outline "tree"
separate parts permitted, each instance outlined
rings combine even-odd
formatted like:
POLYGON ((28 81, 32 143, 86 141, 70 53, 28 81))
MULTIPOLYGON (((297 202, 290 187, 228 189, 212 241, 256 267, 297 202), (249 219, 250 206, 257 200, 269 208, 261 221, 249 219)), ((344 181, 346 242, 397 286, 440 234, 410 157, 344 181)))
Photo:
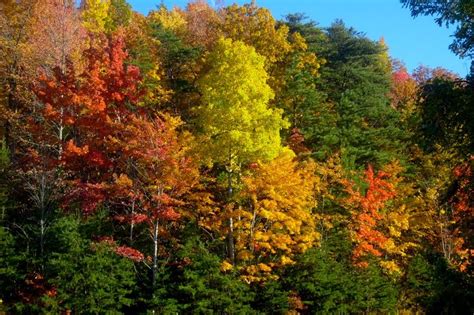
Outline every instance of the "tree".
MULTIPOLYGON (((124 50, 123 37, 117 36, 108 41, 105 49, 95 46, 104 42, 99 38, 86 53, 87 61, 86 70, 79 75, 80 81, 76 77, 72 66, 64 75, 57 71, 54 78, 43 77, 37 88, 37 96, 45 103, 44 116, 45 122, 41 126, 39 136, 53 135, 54 147, 58 148, 57 153, 50 156, 54 163, 59 164, 67 175, 68 191, 63 202, 65 208, 74 208, 79 206, 85 215, 89 215, 98 209, 100 205, 109 205, 119 221, 130 224, 130 242, 133 242, 133 227, 140 223, 147 223, 152 241, 151 251, 152 263, 152 283, 156 282, 158 267, 160 225, 165 230, 166 225, 181 218, 177 208, 183 204, 179 198, 192 187, 197 176, 197 171, 187 154, 190 135, 184 134, 182 138, 177 131, 181 124, 180 120, 167 115, 149 116, 139 111, 133 112, 130 108, 138 104, 140 94, 137 90, 140 76, 137 67, 123 65, 127 56, 124 50), (56 137, 54 126, 65 123, 67 133, 56 137)), ((122 254, 134 258, 136 253, 133 248, 123 248, 122 254)), ((143 255, 138 252, 139 261, 143 261, 143 255)))
POLYGON ((465 271, 472 274, 473 267, 471 266, 474 253, 474 245, 473 241, 474 237, 472 234, 474 222, 474 174, 473 170, 474 160, 472 156, 469 160, 458 166, 453 171, 455 178, 453 195, 451 196, 452 210, 449 216, 452 224, 451 228, 453 236, 456 238, 457 242, 455 249, 456 258, 454 260, 461 271, 465 271))
POLYGON ((265 69, 269 75, 268 83, 274 91, 278 94, 285 84, 284 79, 285 69, 282 65, 286 63, 288 57, 293 49, 291 44, 288 39, 288 28, 284 25, 278 25, 268 9, 264 8, 260 8, 253 2, 241 6, 234 4, 218 11, 222 21, 219 25, 220 35, 235 41, 240 41, 250 46, 254 47, 257 53, 265 57, 265 69))
POLYGON ((381 312, 389 312, 396 309, 397 297, 397 290, 394 282, 386 276, 375 263, 366 269, 354 268, 349 258, 351 249, 349 241, 344 233, 333 234, 320 248, 313 248, 297 258, 297 264, 290 266, 282 279, 284 286, 298 293, 304 305, 304 310, 310 313, 381 312))
POLYGON ((163 69, 163 80, 170 91, 171 96, 168 103, 163 104, 175 113, 180 114, 184 119, 188 118, 190 109, 198 101, 198 93, 195 82, 197 80, 200 67, 199 58, 201 54, 201 49, 188 44, 186 40, 185 26, 187 22, 184 18, 182 12, 177 10, 169 11, 162 7, 158 10, 151 13, 148 18, 148 24, 151 29, 150 33, 152 41, 159 41, 157 53, 163 69))
POLYGON ((80 14, 73 0, 47 0, 38 2, 35 11, 32 39, 32 49, 38 52, 37 58, 41 59, 42 67, 48 71, 52 71, 55 67, 59 67, 65 73, 68 60, 78 61, 80 52, 83 48, 86 37, 85 32, 81 25, 80 14))
POLYGON ((204 243, 195 239, 190 239, 185 244, 178 254, 186 265, 181 272, 180 279, 176 294, 181 299, 180 308, 181 312, 206 313, 220 312, 231 313, 236 312, 249 313, 253 313, 249 303, 253 297, 248 286, 240 281, 235 273, 225 273, 220 270, 221 262, 218 256, 209 252, 204 243))
POLYGON ((153 19, 147 18, 137 13, 133 13, 129 24, 125 29, 125 41, 127 45, 127 50, 129 55, 128 62, 133 65, 139 68, 142 77, 141 88, 144 94, 140 103, 141 107, 161 108, 165 105, 171 103, 171 99, 173 92, 167 84, 165 70, 163 66, 161 44, 156 40, 153 29, 154 27, 153 19))
POLYGON ((132 229, 134 224, 144 223, 148 226, 153 246, 151 251, 152 263, 152 277, 151 281, 153 289, 157 280, 160 238, 171 222, 181 219, 180 209, 186 204, 181 198, 191 190, 197 181, 198 171, 195 163, 189 158, 190 140, 188 133, 180 135, 177 131, 181 124, 180 120, 167 115, 163 115, 151 121, 141 117, 132 118, 126 127, 117 134, 112 141, 121 150, 123 158, 118 164, 123 173, 109 187, 112 195, 112 201, 123 206, 122 210, 117 209, 120 220, 130 224, 132 229))
POLYGON ((55 222, 49 235, 56 244, 56 252, 51 254, 47 264, 48 281, 54 288, 50 296, 44 298, 46 308, 54 312, 68 311, 77 312, 84 310, 95 312, 107 311, 112 312, 121 312, 124 306, 130 305, 132 301, 129 296, 134 288, 135 278, 132 262, 115 254, 111 246, 105 242, 91 242, 83 238, 79 230, 80 226, 78 220, 72 217, 65 217, 55 222))
POLYGON ((187 33, 186 40, 194 46, 204 46, 210 51, 219 38, 219 26, 221 23, 218 13, 204 0, 194 0, 196 1, 189 2, 184 12, 186 21, 187 33))
POLYGON ((18 1, 10 0, 0 2, 0 50, 1 54, 0 65, 0 107, 1 129, 11 155, 15 154, 17 138, 16 133, 12 131, 20 127, 19 122, 20 122, 21 114, 27 105, 31 104, 32 96, 29 90, 30 78, 35 76, 38 65, 37 61, 31 49, 31 37, 34 18, 35 8, 37 1, 18 1))
POLYGON ((109 11, 111 4, 111 0, 81 0, 81 4, 83 25, 89 32, 96 33, 104 33, 107 25, 112 23, 112 22, 109 16, 109 11))
POLYGON ((285 110, 285 115, 291 124, 292 129, 297 128, 306 130, 314 126, 319 126, 318 122, 314 121, 316 115, 314 112, 316 106, 324 100, 324 95, 316 89, 316 84, 319 77, 319 70, 321 65, 324 64, 324 60, 320 60, 314 53, 308 51, 308 47, 304 39, 297 33, 291 35, 290 39, 293 46, 293 50, 285 66, 281 66, 286 72, 284 76, 285 86, 277 96, 276 104, 285 110))
MULTIPOLYGON (((354 190, 351 183, 347 186, 348 198, 346 202, 351 208, 352 204, 356 210, 353 214, 352 238, 355 244, 353 252, 353 258, 356 265, 362 267, 367 267, 368 263, 367 258, 371 256, 378 257, 384 256, 389 248, 395 245, 388 235, 384 233, 380 226, 384 218, 383 212, 387 202, 394 198, 396 194, 395 186, 386 179, 391 175, 381 171, 375 173, 371 165, 369 165, 366 171, 364 180, 367 185, 365 192, 354 190)), ((391 261, 383 261, 381 264, 391 272, 398 272, 398 267, 391 261)))
POLYGON ((21 260, 21 254, 16 251, 15 244, 15 240, 13 236, 7 228, 2 225, 0 228, 0 285, 1 288, 0 293, 0 298, 5 301, 9 301, 14 294, 16 283, 20 280, 22 276, 17 267, 21 260))
MULTIPOLYGON (((270 160, 278 155, 281 149, 280 144, 280 130, 288 125, 281 117, 281 110, 268 108, 268 103, 273 97, 273 92, 266 82, 268 78, 264 68, 264 58, 257 54, 255 50, 241 42, 221 38, 217 43, 214 50, 208 57, 208 62, 210 69, 201 79, 198 84, 202 94, 202 103, 197 109, 200 124, 204 138, 204 157, 214 163, 218 163, 224 166, 228 177, 228 195, 231 199, 233 191, 233 177, 240 171, 241 165, 258 160, 270 160)), ((229 257, 234 263, 233 218, 229 217, 229 257)))
POLYGON ((268 108, 268 103, 274 94, 266 82, 268 77, 264 69, 262 57, 257 54, 253 48, 238 41, 234 42, 229 39, 220 39, 208 59, 210 71, 205 74, 199 82, 200 89, 203 94, 202 105, 197 109, 199 113, 199 120, 203 129, 203 133, 207 139, 212 139, 212 143, 208 143, 209 147, 209 154, 213 162, 221 163, 225 165, 229 172, 237 171, 240 164, 260 159, 269 160, 277 156, 280 150, 280 130, 287 125, 285 121, 281 119, 281 110, 268 108))
POLYGON ((254 2, 241 6, 234 4, 221 10, 223 21, 222 25, 220 26, 222 35, 235 41, 240 41, 250 46, 253 46, 258 53, 266 58, 266 70, 269 71, 271 66, 283 60, 290 51, 291 46, 287 39, 288 33, 288 28, 283 25, 278 26, 268 9, 257 7, 254 2))
POLYGON ((454 148, 458 151, 460 156, 464 156, 474 152, 474 129, 473 118, 474 112, 471 105, 474 98, 474 93, 472 88, 465 82, 461 82, 445 76, 440 76, 435 74, 436 76, 421 86, 420 96, 423 104, 420 111, 420 117, 421 121, 418 130, 420 137, 422 147, 429 152, 438 144, 445 148, 454 148))
MULTIPOLYGON (((399 62, 395 61, 392 64, 393 69, 392 74, 392 81, 390 94, 391 106, 401 113, 401 119, 406 122, 413 119, 417 110, 418 92, 418 85, 414 78, 407 71, 404 65, 399 62)), ((408 126, 412 128, 413 130, 413 126, 408 126)))
POLYGON ((305 14, 301 13, 295 13, 293 14, 289 14, 285 16, 283 22, 288 26, 290 34, 299 33, 304 39, 307 44, 310 51, 319 54, 319 49, 324 49, 324 45, 320 44, 328 40, 327 39, 322 29, 318 27, 318 24, 314 21, 310 20, 306 22, 308 18, 305 14))
POLYGON ((470 58, 474 57, 474 45, 473 41, 474 33, 474 24, 473 20, 474 12, 474 4, 468 0, 449 1, 437 0, 433 1, 423 0, 400 0, 403 5, 411 10, 412 16, 427 15, 437 16, 435 20, 438 25, 442 26, 443 24, 447 26, 452 25, 456 25, 456 30, 454 34, 455 40, 450 46, 451 50, 463 58, 466 57, 470 58))
POLYGON ((411 259, 406 271, 406 277, 403 282, 404 296, 399 299, 408 299, 404 301, 411 312, 419 310, 424 310, 430 312, 441 312, 456 314, 462 314, 470 311, 474 306, 472 303, 473 291, 473 285, 472 280, 464 273, 449 267, 449 265, 443 256, 428 250, 417 254, 411 259))
POLYGON ((263 281, 276 276, 272 270, 294 263, 293 259, 297 253, 302 253, 314 246, 319 237, 316 228, 317 215, 313 214, 312 209, 316 208, 315 192, 318 179, 314 175, 314 164, 310 161, 298 163, 295 159, 294 153, 288 150, 270 162, 258 164, 252 167, 251 173, 242 177, 243 188, 240 194, 244 204, 235 212, 234 217, 240 218, 235 222, 236 248, 237 258, 243 265, 241 270, 243 279, 249 282, 263 281))
POLYGON ((125 0, 111 0, 110 5, 108 9, 108 13, 109 19, 106 24, 105 28, 107 32, 111 32, 115 31, 118 27, 125 27, 129 24, 132 17, 132 9, 130 4, 125 0))
POLYGON ((124 67, 124 61, 127 56, 124 50, 123 38, 117 36, 105 42, 101 38, 91 44, 91 48, 85 52, 87 64, 83 73, 77 75, 72 64, 64 74, 58 68, 52 77, 42 74, 34 91, 43 105, 42 112, 42 121, 30 121, 32 142, 48 151, 28 150, 26 155, 37 155, 48 160, 47 167, 56 167, 60 164, 68 176, 64 178, 72 187, 63 202, 66 207, 78 202, 85 213, 92 211, 104 200, 105 183, 110 181, 110 172, 116 152, 110 150, 110 146, 104 140, 125 122, 129 113, 128 106, 137 103, 138 97, 139 70, 132 66, 124 67), (106 47, 97 48, 101 45, 106 45, 106 47))
POLYGON ((399 114, 389 104, 390 74, 381 60, 384 49, 381 45, 366 38, 353 29, 348 28, 340 20, 326 30, 326 41, 321 43, 325 49, 317 56, 327 61, 324 67, 320 69, 321 78, 317 81, 316 87, 325 97, 314 102, 307 112, 310 125, 301 127, 307 143, 318 156, 326 157, 339 152, 345 168, 360 168, 369 163, 379 166, 384 165, 394 159, 402 159, 403 146, 402 141, 406 135, 401 128, 399 114))

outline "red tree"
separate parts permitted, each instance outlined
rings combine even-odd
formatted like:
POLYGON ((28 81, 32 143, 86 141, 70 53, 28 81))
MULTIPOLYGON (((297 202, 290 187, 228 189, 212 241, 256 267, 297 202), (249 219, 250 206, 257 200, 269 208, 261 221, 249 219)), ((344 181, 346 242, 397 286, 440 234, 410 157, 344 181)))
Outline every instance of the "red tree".
POLYGON ((390 176, 381 171, 375 174, 370 164, 365 172, 364 182, 368 185, 365 193, 354 189, 353 183, 346 183, 346 190, 349 195, 346 201, 352 208, 355 208, 353 219, 353 239, 355 243, 355 247, 353 251, 353 258, 356 264, 362 267, 368 266, 365 258, 369 255, 378 256, 382 256, 384 244, 388 241, 388 237, 383 234, 379 229, 379 223, 383 217, 380 211, 385 208, 386 203, 396 195, 393 185, 386 180, 390 176))

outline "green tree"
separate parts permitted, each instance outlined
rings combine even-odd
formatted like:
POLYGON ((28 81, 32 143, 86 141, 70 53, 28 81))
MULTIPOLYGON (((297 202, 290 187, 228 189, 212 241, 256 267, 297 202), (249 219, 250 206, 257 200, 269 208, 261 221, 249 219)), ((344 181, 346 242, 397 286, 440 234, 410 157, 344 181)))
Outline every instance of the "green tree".
MULTIPOLYGON (((181 114, 184 119, 188 118, 190 103, 195 102, 198 94, 194 82, 196 80, 198 70, 197 61, 203 51, 199 48, 188 45, 172 28, 166 28, 164 21, 160 20, 159 15, 155 15, 151 14, 147 19, 151 37, 154 41, 158 41, 160 44, 157 51, 164 71, 162 76, 166 83, 168 88, 174 92, 166 105, 172 110, 181 114)), ((169 12, 162 8, 156 13, 165 12, 169 12)))
POLYGON ((50 235, 51 242, 55 242, 55 251, 49 255, 49 259, 46 266, 46 274, 48 281, 56 290, 55 294, 45 298, 45 302, 50 311, 57 312, 70 310, 77 314, 87 311, 87 313, 120 312, 124 306, 130 305, 132 301, 129 296, 133 290, 135 276, 132 262, 115 254, 111 245, 106 242, 90 242, 83 237, 80 232, 80 223, 78 219, 67 216, 57 220, 51 228, 50 235))
POLYGON ((474 90, 467 83, 447 78, 440 77, 427 81, 421 88, 420 97, 422 101, 419 105, 420 109, 420 120, 418 127, 419 142, 426 151, 433 152, 437 144, 444 148, 449 149, 455 149, 461 157, 466 156, 470 153, 474 152, 474 111, 472 107, 474 100, 474 90))
POLYGON ((325 116, 331 114, 333 118, 326 122, 320 121, 326 126, 316 129, 314 134, 308 134, 308 140, 316 152, 318 147, 331 147, 336 151, 340 151, 342 160, 346 168, 357 168, 364 167, 368 162, 378 166, 385 164, 394 159, 402 159, 403 147, 402 142, 405 136, 404 131, 400 129, 400 118, 398 114, 390 105, 388 97, 390 86, 390 75, 383 60, 385 47, 381 44, 370 40, 351 28, 346 28, 342 22, 338 21, 327 29, 327 50, 321 54, 328 61, 321 71, 321 80, 317 88, 326 93, 328 98, 322 103, 316 103, 314 113, 322 112, 325 116))
POLYGON ((385 276, 375 264, 366 269, 361 269, 353 267, 350 261, 350 244, 341 232, 333 235, 322 247, 313 249, 302 255, 295 266, 289 269, 285 282, 288 288, 292 288, 297 292, 310 312, 314 314, 379 312, 386 313, 395 310, 397 299, 397 291, 393 282, 385 276))
POLYGON ((256 295, 252 304, 253 308, 264 314, 287 314, 291 307, 289 297, 291 293, 284 285, 283 281, 279 280, 278 281, 269 281, 265 283, 253 286, 254 292, 255 290, 256 295))
POLYGON ((184 261, 188 262, 182 272, 177 291, 177 295, 181 298, 180 309, 183 313, 204 314, 219 313, 234 314, 238 313, 245 314, 253 313, 249 304, 253 297, 252 293, 247 285, 239 280, 235 274, 231 273, 225 273, 220 270, 221 262, 218 256, 208 251, 205 244, 191 237, 177 255, 184 261))
POLYGON ((406 276, 403 280, 403 301, 410 310, 415 311, 423 310, 431 314, 469 314, 474 308, 474 290, 474 283, 467 275, 449 267, 444 257, 428 250, 424 253, 418 254, 412 258, 407 268, 406 276))
POLYGON ((448 26, 455 25, 456 29, 454 36, 455 40, 450 46, 451 50, 460 56, 474 58, 474 3, 470 0, 458 0, 454 1, 438 0, 401 0, 402 4, 411 10, 412 16, 427 15, 436 16, 436 21, 440 26, 444 25, 448 26))
POLYGON ((21 278, 22 274, 19 270, 18 265, 21 260, 22 255, 18 253, 15 247, 15 240, 12 234, 4 227, 0 225, 0 313, 2 310, 2 301, 10 301, 14 294, 16 284, 21 278))
POLYGON ((127 26, 130 22, 132 17, 132 9, 130 4, 125 0, 111 0, 108 10, 108 18, 110 19, 106 20, 105 29, 109 32, 115 31, 119 27, 123 26, 127 26))

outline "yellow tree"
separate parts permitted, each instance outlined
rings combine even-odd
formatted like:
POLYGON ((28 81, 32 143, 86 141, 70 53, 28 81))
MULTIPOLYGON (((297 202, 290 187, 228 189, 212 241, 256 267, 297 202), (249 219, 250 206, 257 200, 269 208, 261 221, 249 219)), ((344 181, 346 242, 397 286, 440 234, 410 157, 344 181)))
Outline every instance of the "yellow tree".
MULTIPOLYGON (((320 65, 323 61, 318 58, 312 53, 308 52, 305 40, 299 33, 290 34, 288 26, 277 22, 273 17, 268 9, 258 7, 254 1, 251 3, 240 6, 235 4, 218 11, 221 19, 216 25, 222 35, 229 38, 243 42, 254 47, 258 53, 265 57, 265 68, 270 75, 269 84, 278 96, 292 78, 287 78, 288 74, 286 69, 290 69, 294 66, 298 67, 300 72, 305 71, 311 72, 312 75, 316 75, 320 65)), ((275 100, 280 103, 282 100, 275 100)))
POLYGON ((455 149, 444 149, 439 145, 435 145, 433 153, 423 154, 421 151, 416 153, 414 160, 421 165, 416 183, 416 187, 419 192, 416 197, 416 205, 419 210, 414 217, 414 223, 417 227, 416 232, 419 239, 423 238, 433 245, 436 250, 441 253, 446 260, 451 266, 462 267, 459 260, 458 251, 462 246, 463 240, 456 235, 455 230, 456 221, 453 219, 456 209, 457 194, 462 182, 456 178, 462 168, 463 163, 455 149))
POLYGON ((415 219, 425 209, 420 209, 420 205, 416 197, 416 189, 413 182, 410 178, 403 176, 404 169, 398 161, 394 161, 382 167, 383 173, 390 174, 389 181, 397 193, 388 205, 383 217, 382 224, 387 232, 388 239, 383 248, 386 254, 384 259, 380 264, 390 273, 394 275, 400 275, 408 262, 409 258, 408 253, 412 250, 417 247, 420 242, 420 228, 415 219))
POLYGON ((184 14, 180 9, 176 8, 169 10, 164 6, 160 6, 157 10, 151 12, 148 17, 149 21, 159 23, 164 29, 172 31, 175 35, 183 36, 186 31, 187 22, 184 16, 184 14))
POLYGON ((245 42, 246 44, 254 47, 258 53, 266 57, 267 66, 283 60, 290 51, 291 46, 287 39, 289 30, 287 26, 282 26, 278 27, 275 20, 268 9, 256 7, 255 2, 243 6, 239 6, 235 4, 226 8, 221 11, 221 15, 223 20, 221 27, 222 34, 227 37, 245 42))
POLYGON ((32 97, 31 93, 28 88, 30 78, 35 76, 35 72, 38 65, 35 63, 36 59, 32 57, 31 41, 32 37, 31 34, 37 1, 27 1, 5 0, 0 2, 0 123, 1 129, 0 136, 5 139, 11 152, 15 151, 12 133, 20 127, 20 113, 24 108, 26 104, 30 104, 32 97))
POLYGON ((241 269, 243 278, 249 282, 259 281, 271 277, 271 270, 292 263, 294 255, 301 253, 312 247, 319 238, 319 234, 316 230, 317 216, 311 212, 316 206, 315 192, 318 185, 318 178, 314 175, 315 165, 313 161, 298 162, 292 150, 286 149, 275 159, 266 163, 259 162, 254 164, 251 173, 243 177, 242 206, 236 211, 235 215, 238 219, 235 224, 236 230, 236 245, 237 259, 244 264, 241 269))
POLYGON ((89 32, 96 33, 103 33, 106 29, 106 25, 110 23, 109 11, 110 5, 110 0, 83 0, 81 3, 82 13, 83 25, 89 32))
MULTIPOLYGON (((256 53, 255 49, 239 41, 221 38, 217 43, 215 48, 208 58, 208 65, 210 69, 201 79, 198 84, 202 94, 202 104, 196 109, 203 135, 203 155, 211 164, 215 163, 225 166, 228 182, 228 194, 230 200, 233 190, 233 175, 239 173, 242 164, 259 160, 270 160, 277 156, 281 150, 280 141, 280 130, 288 125, 282 118, 281 110, 268 108, 268 103, 273 97, 273 92, 266 82, 268 77, 264 67, 264 58, 256 53)), ((228 246, 229 258, 234 263, 233 218, 229 217, 228 246)))
POLYGON ((241 6, 235 4, 220 11, 221 19, 219 26, 221 34, 226 37, 244 42, 248 45, 253 46, 259 54, 265 57, 265 69, 270 74, 269 83, 278 96, 280 89, 284 86, 283 77, 285 67, 281 64, 286 64, 289 56, 292 50, 292 46, 288 39, 289 31, 288 27, 284 25, 278 26, 275 20, 268 9, 260 8, 254 2, 241 6))

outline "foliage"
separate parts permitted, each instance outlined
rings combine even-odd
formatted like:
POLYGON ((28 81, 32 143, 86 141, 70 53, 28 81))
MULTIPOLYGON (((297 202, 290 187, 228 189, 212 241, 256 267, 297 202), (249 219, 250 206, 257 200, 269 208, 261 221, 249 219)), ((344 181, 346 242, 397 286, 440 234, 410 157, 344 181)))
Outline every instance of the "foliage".
POLYGON ((436 77, 424 84, 422 88, 421 95, 424 105, 421 110, 420 114, 421 118, 420 133, 426 150, 431 151, 434 145, 438 144, 444 147, 451 147, 459 150, 460 155, 465 155, 474 150, 474 142, 472 136, 474 133, 474 127, 472 117, 473 114, 471 106, 471 102, 474 97, 473 90, 465 83, 460 83, 450 78, 436 77), (454 109, 453 104, 456 104, 454 109))
POLYGON ((111 0, 82 0, 81 5, 83 10, 82 13, 82 18, 84 27, 90 32, 96 33, 100 33, 105 32, 107 24, 111 23, 110 18, 108 13, 111 4, 111 0))
POLYGON ((221 262, 218 256, 209 252, 203 243, 198 240, 187 240, 187 242, 181 250, 178 255, 183 261, 185 265, 182 271, 182 279, 177 290, 177 294, 181 297, 182 301, 179 309, 183 312, 188 312, 207 313, 211 312, 238 313, 248 313, 252 311, 248 303, 252 300, 252 296, 247 285, 237 280, 237 278, 234 274, 221 272, 221 262))
POLYGON ((21 261, 21 257, 16 250, 15 245, 15 240, 13 236, 3 225, 0 229, 0 287, 2 288, 0 292, 0 300, 9 300, 13 295, 13 291, 15 288, 15 283, 21 279, 21 275, 18 271, 17 267, 20 261, 21 261))
POLYGON ((280 129, 286 126, 286 122, 281 118, 281 110, 268 108, 268 103, 275 95, 266 82, 268 77, 264 67, 264 58, 257 54, 254 48, 246 45, 242 42, 221 38, 208 58, 210 69, 198 83, 203 94, 203 104, 198 108, 200 125, 207 141, 207 153, 213 162, 223 163, 230 172, 238 170, 238 165, 260 159, 269 160, 277 156, 280 150, 280 129))
POLYGON ((377 266, 373 265, 367 269, 354 269, 346 255, 350 249, 349 244, 343 235, 334 234, 320 249, 311 249, 298 259, 298 264, 291 268, 285 281, 289 287, 298 291, 307 310, 312 313, 365 312, 389 312, 396 308, 397 289, 392 281, 385 276, 377 266))
POLYGON ((77 219, 65 217, 55 223, 50 232, 52 237, 56 244, 57 251, 51 254, 47 265, 49 284, 53 286, 53 291, 44 299, 45 307, 55 312, 70 310, 76 312, 87 309, 92 312, 100 312, 106 310, 110 312, 120 311, 125 306, 130 305, 132 301, 128 296, 132 291, 134 284, 133 264, 129 261, 116 255, 108 244, 92 242, 83 239, 79 232, 79 225, 77 219))
MULTIPOLYGON (((145 17, 124 0, 2 0, 0 10, 0 313, 123 313, 130 314, 221 313, 225 314, 434 313, 464 314, 473 312, 473 209, 474 101, 472 76, 465 79, 440 67, 432 69, 421 65, 410 74, 403 62, 392 59, 383 38, 376 42, 338 20, 326 29, 299 13, 287 15, 283 21, 276 21, 269 10, 254 3, 225 6, 222 2, 192 1, 185 7, 169 9, 163 3, 145 17)), ((413 14, 437 15, 439 24, 457 24, 453 50, 461 56, 472 57, 472 4, 468 1, 403 1, 413 14)))
POLYGON ((369 163, 379 166, 387 163, 394 159, 401 159, 403 132, 400 128, 398 114, 389 105, 389 101, 387 97, 390 87, 389 74, 379 59, 385 48, 379 43, 375 43, 338 21, 327 29, 327 49, 319 55, 327 61, 325 68, 321 72, 321 78, 317 87, 327 95, 325 99, 314 104, 312 111, 315 115, 316 123, 320 123, 320 127, 309 127, 305 137, 315 152, 328 148, 322 154, 327 155, 336 152, 340 152, 345 168, 360 168, 369 163))
POLYGON ((234 216, 239 218, 235 225, 237 241, 236 246, 237 258, 244 262, 243 279, 249 282, 259 281, 271 275, 272 269, 295 263, 292 259, 296 254, 304 252, 315 244, 319 237, 315 229, 317 219, 311 211, 316 205, 314 198, 314 192, 317 181, 313 174, 314 166, 311 161, 304 163, 295 161, 291 151, 285 151, 271 162, 254 166, 252 174, 243 177, 242 181, 244 186, 241 196, 246 200, 234 216))
POLYGON ((472 300, 472 280, 455 270, 449 268, 443 258, 435 253, 429 253, 419 254, 413 258, 408 267, 407 274, 404 285, 407 286, 407 297, 410 301, 408 304, 412 310, 418 310, 422 309, 431 312, 442 312, 456 314, 461 314, 473 309, 472 300))
POLYGON ((456 1, 452 3, 439 0, 434 1, 420 0, 401 0, 402 4, 410 9, 413 16, 428 15, 436 16, 435 20, 440 25, 456 25, 456 30, 453 36, 454 36, 455 40, 450 46, 451 50, 462 57, 474 57, 474 45, 472 41, 474 34, 474 25, 471 17, 474 15, 474 4, 468 0, 464 0, 456 1))

